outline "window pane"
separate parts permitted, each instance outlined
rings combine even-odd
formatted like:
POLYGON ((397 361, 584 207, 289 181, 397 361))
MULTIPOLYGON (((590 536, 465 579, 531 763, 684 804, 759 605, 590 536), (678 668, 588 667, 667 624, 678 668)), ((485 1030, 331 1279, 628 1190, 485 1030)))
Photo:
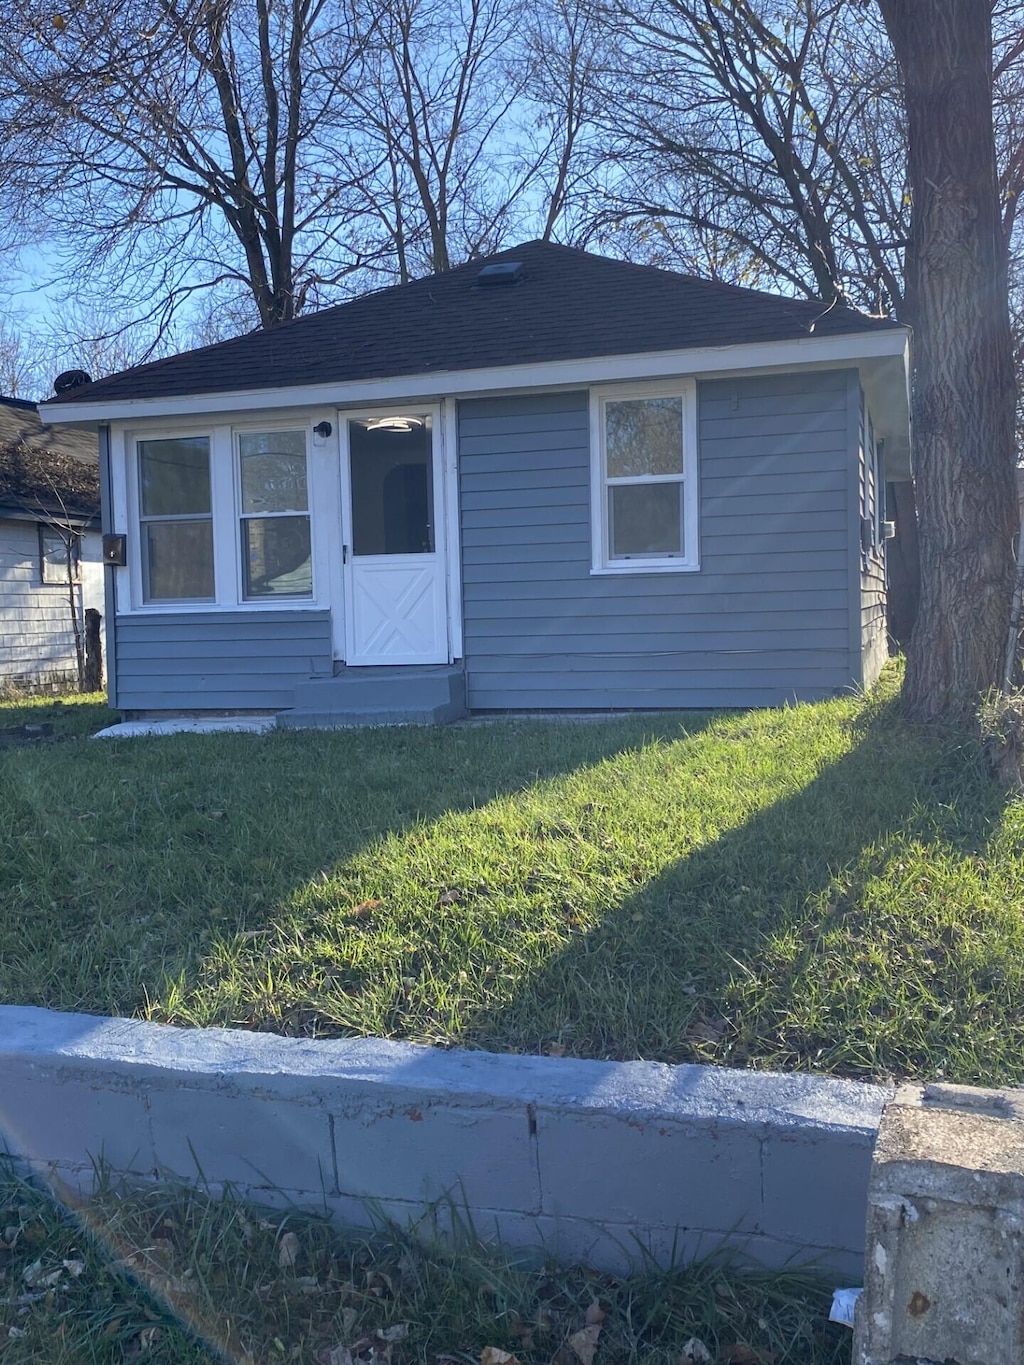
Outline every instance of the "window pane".
POLYGON ((242 513, 306 511, 308 507, 306 450, 305 433, 301 431, 270 433, 243 433, 239 438, 242 504, 242 513))
POLYGON ((391 428, 367 429, 367 424, 355 421, 349 423, 354 554, 363 555, 432 553, 434 548, 433 519, 432 439, 428 421, 404 431, 391 428))
MULTIPOLYGON (((65 534, 54 531, 41 531, 41 576, 43 584, 66 584, 68 580, 68 545, 65 534)), ((71 579, 77 582, 80 576, 81 541, 77 533, 72 533, 70 541, 71 561, 71 579)))
POLYGON ((647 557, 682 554, 683 548, 683 483, 668 483, 609 486, 609 511, 611 555, 612 559, 638 556, 647 557))
POLYGON ((139 458, 142 516, 165 516, 209 513, 211 509, 209 461, 209 440, 208 437, 139 441, 139 458))
POLYGON ((312 596, 312 578, 309 517, 303 516, 280 516, 271 518, 250 518, 242 521, 244 590, 246 598, 269 596, 312 596))
POLYGON ((679 396, 663 398, 607 402, 605 406, 607 473, 610 478, 676 474, 683 472, 682 400, 679 396))
POLYGON ((212 520, 193 521, 150 522, 143 525, 143 545, 144 595, 147 601, 160 600, 212 599, 214 594, 213 545, 212 520))

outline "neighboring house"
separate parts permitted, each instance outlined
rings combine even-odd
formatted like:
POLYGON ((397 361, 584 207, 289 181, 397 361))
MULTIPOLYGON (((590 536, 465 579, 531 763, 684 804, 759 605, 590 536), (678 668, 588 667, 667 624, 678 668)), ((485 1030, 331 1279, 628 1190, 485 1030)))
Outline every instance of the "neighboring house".
POLYGON ((100 528, 98 450, 96 434, 42 422, 34 403, 0 396, 0 682, 33 690, 78 683, 71 597, 82 630, 85 610, 91 607, 102 612, 104 592, 100 528))
POLYGON ((885 658, 883 481, 909 475, 908 330, 888 321, 533 242, 437 276, 381 291, 271 329, 146 365, 69 391, 45 406, 60 421, 100 423, 107 530, 124 537, 125 565, 110 570, 107 620, 112 702, 128 712, 216 709, 288 710, 284 723, 446 718, 461 711, 758 706, 826 696, 872 682, 885 658))

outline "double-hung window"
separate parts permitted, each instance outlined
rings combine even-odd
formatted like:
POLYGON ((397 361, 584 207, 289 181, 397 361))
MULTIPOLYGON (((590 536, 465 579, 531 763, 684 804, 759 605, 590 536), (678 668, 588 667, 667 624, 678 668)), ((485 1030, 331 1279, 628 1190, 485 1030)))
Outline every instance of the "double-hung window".
POLYGON ((268 433, 240 432, 237 451, 239 476, 242 595, 245 600, 285 597, 311 597, 313 589, 310 524, 305 431, 295 430, 268 433))
POLYGON ((307 433, 306 429, 263 430, 217 427, 201 434, 135 440, 138 523, 137 575, 132 569, 135 599, 145 605, 204 604, 227 606, 271 603, 285 599, 311 599, 314 594, 307 433))
POLYGON ((40 524, 39 533, 40 555, 40 574, 42 585, 64 585, 81 582, 81 534, 68 528, 53 528, 40 524))
POLYGON ((598 572, 628 572, 691 569, 698 568, 695 385, 691 380, 633 389, 594 391, 592 398, 594 468, 593 473, 593 569, 598 572))
POLYGON ((214 534, 210 468, 210 440, 208 435, 138 441, 138 466, 142 584, 143 601, 215 601, 214 534))

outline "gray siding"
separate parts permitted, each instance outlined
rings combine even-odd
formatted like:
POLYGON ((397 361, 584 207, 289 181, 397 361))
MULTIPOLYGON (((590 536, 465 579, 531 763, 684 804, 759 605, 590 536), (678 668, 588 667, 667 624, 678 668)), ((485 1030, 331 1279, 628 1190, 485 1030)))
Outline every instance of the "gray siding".
POLYGON ((252 611, 158 613, 118 616, 116 628, 116 682, 119 708, 126 710, 273 710, 292 706, 295 683, 316 674, 332 673, 330 617, 328 611, 252 611))
MULTIPOLYGON (((860 621, 862 682, 869 686, 876 680, 888 655, 886 608, 887 601, 884 544, 874 535, 870 547, 861 549, 860 574, 860 621)), ((866 403, 861 396, 860 408, 858 456, 858 504, 862 513, 876 529, 881 508, 880 501, 884 496, 884 475, 879 479, 874 459, 874 439, 866 403)))
MULTIPOLYGON (((1 519, 0 524, 0 681, 30 688, 77 684, 77 665, 67 586, 41 583, 38 523, 28 520, 1 519)), ((74 590, 80 626, 85 608, 103 609, 103 585, 99 534, 88 530, 83 533, 81 581, 74 590)))
POLYGON ((459 405, 459 440, 465 656, 472 709, 752 706, 825 696, 858 680, 859 658, 851 666, 849 517, 854 465, 850 436, 848 371, 704 382, 698 386, 701 569, 695 573, 600 576, 591 574, 588 399, 585 392, 471 400, 459 405))

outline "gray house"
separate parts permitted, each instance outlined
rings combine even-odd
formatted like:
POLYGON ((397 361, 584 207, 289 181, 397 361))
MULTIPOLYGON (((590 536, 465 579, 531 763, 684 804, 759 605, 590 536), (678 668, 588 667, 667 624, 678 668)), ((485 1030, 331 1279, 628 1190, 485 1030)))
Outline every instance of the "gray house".
POLYGON ((108 557, 107 644, 112 703, 131 713, 244 710, 283 712, 282 724, 447 718, 469 710, 744 707, 823 697, 873 681, 886 654, 883 481, 909 476, 908 331, 888 321, 533 242, 443 274, 364 296, 296 321, 81 385, 46 404, 55 419, 99 426, 108 557))

